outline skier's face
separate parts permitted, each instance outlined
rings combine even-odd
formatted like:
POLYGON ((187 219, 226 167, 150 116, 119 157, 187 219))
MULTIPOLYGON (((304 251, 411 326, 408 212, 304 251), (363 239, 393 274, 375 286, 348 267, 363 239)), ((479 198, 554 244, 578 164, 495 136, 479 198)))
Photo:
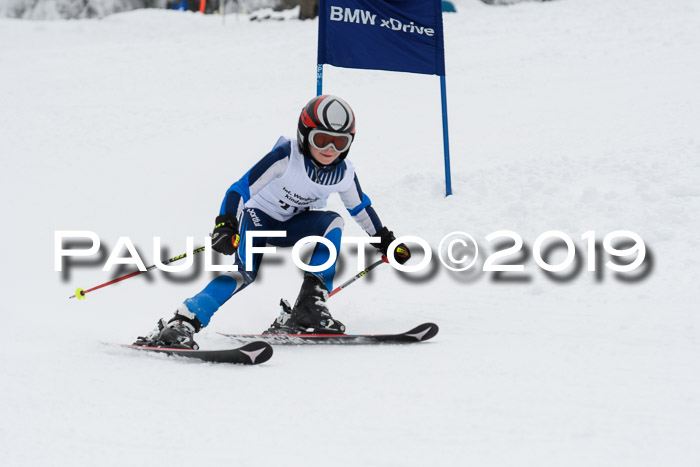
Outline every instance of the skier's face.
POLYGON ((330 146, 322 150, 317 149, 312 146, 309 147, 312 157, 320 164, 323 165, 328 165, 332 163, 340 156, 340 152, 334 150, 332 146, 330 146))

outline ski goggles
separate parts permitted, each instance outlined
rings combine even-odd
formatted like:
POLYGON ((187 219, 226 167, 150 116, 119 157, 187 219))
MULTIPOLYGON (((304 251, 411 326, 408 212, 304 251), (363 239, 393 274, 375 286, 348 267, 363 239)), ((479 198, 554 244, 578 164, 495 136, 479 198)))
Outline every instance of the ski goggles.
POLYGON ((340 152, 346 151, 350 146, 353 140, 353 136, 345 133, 337 133, 325 131, 326 130, 313 129, 310 133, 309 138, 310 144, 315 148, 319 150, 324 150, 332 146, 335 151, 340 152))

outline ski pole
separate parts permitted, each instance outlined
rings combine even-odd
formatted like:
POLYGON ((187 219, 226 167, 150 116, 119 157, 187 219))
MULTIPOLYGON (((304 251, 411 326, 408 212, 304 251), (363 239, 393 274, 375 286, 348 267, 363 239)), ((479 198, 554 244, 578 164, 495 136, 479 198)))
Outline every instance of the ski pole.
MULTIPOLYGON (((91 288, 87 290, 83 290, 82 288, 77 288, 75 294, 69 297, 69 299, 76 298, 76 297, 80 300, 84 299, 86 294, 93 291, 127 279, 156 268, 156 265, 152 265, 143 270, 145 271, 138 270, 115 279, 91 288)), ((187 252, 164 261, 162 264, 166 265, 181 259, 187 256, 187 252)), ((193 250, 193 255, 201 252, 205 250, 205 247, 201 247, 193 250)))
POLYGON ((386 256, 382 256, 382 258, 369 266, 365 269, 354 276, 347 281, 330 292, 328 296, 329 298, 339 292, 346 287, 365 275, 370 271, 378 266, 383 263, 388 263, 388 260, 386 256))

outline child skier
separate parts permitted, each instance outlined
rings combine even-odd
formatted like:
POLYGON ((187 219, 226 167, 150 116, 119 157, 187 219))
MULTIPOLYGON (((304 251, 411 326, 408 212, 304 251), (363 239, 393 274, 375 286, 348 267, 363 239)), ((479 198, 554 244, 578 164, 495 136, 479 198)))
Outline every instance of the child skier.
MULTIPOLYGON (((246 265, 246 233, 253 231, 286 231, 286 237, 254 237, 251 245, 259 248, 267 244, 283 247, 291 246, 306 236, 325 236, 339 252, 344 219, 336 212, 321 210, 332 193, 338 193, 353 219, 371 236, 380 238, 381 242, 375 245, 382 254, 387 255, 387 248, 396 238, 380 221, 367 195, 363 193, 353 166, 346 158, 355 135, 355 119, 352 109, 343 99, 329 95, 314 97, 303 109, 298 121, 297 140, 280 137, 274 148, 248 172, 228 189, 220 209, 212 236, 212 249, 227 255, 234 255, 238 271, 223 274, 214 279, 199 294, 185 300, 177 309, 174 317, 167 322, 161 318, 157 328, 145 337, 139 337, 135 344, 198 349, 192 336, 210 322, 212 315, 230 298, 255 280, 262 257, 261 253, 252 254, 252 264, 246 265)), ((276 333, 344 333, 345 326, 331 316, 326 303, 335 272, 335 264, 320 273, 305 273, 299 294, 291 313, 276 320, 268 331, 276 333)), ((325 264, 329 258, 329 249, 319 242, 313 252, 309 265, 314 266, 325 264)), ((404 264, 410 257, 410 250, 401 243, 392 253, 397 262, 404 264)))

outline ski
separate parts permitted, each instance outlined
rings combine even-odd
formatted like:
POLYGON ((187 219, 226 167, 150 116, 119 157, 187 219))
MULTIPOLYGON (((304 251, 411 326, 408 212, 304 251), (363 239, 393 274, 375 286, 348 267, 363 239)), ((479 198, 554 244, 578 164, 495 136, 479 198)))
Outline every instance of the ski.
POLYGON ((385 344, 399 344, 423 342, 432 338, 438 333, 439 327, 433 323, 424 323, 406 332, 397 334, 234 334, 218 333, 239 342, 262 341, 270 344, 283 345, 317 344, 352 345, 385 344))
POLYGON ((118 344, 122 347, 133 349, 144 352, 163 354, 200 360, 204 362, 254 365, 266 362, 272 357, 273 351, 272 347, 268 343, 258 340, 235 349, 215 350, 192 350, 171 348, 153 347, 124 344, 118 344))

